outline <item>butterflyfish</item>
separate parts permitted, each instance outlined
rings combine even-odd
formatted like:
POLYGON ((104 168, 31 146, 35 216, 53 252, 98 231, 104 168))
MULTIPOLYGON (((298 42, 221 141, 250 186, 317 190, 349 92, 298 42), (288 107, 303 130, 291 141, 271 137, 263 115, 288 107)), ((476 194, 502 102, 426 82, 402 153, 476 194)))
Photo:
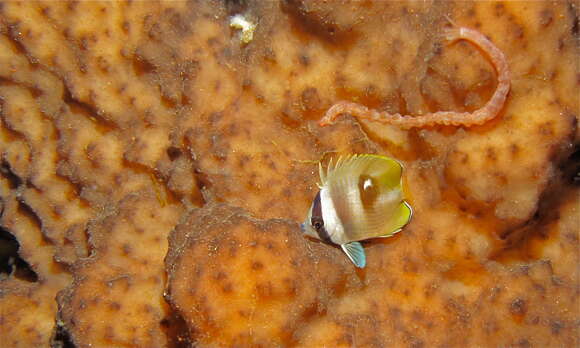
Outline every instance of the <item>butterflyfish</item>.
POLYGON ((326 171, 319 162, 320 188, 312 203, 305 221, 301 225, 302 231, 307 235, 325 242, 339 245, 356 267, 364 268, 366 264, 366 256, 362 245, 359 241, 375 238, 390 237, 402 230, 405 225, 410 222, 413 212, 411 207, 405 200, 405 195, 403 191, 402 178, 403 167, 398 161, 384 156, 368 154, 350 156, 344 159, 340 158, 333 164, 331 159, 326 171))

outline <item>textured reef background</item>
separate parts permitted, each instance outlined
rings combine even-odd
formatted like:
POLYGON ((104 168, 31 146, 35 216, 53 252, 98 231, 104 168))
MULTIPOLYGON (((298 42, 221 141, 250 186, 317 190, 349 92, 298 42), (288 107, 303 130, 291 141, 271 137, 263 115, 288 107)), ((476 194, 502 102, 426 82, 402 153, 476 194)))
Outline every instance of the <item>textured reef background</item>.
POLYGON ((0 2, 0 208, 2 277, 0 281, 0 334, 3 346, 152 347, 192 346, 415 347, 572 347, 580 345, 578 142, 580 51, 577 2, 299 1, 217 1, 47 2, 0 2), (318 162, 349 153, 381 153, 404 162, 406 186, 416 215, 406 229, 394 238, 366 242, 368 268, 357 271, 339 249, 302 237, 299 226, 316 191, 318 162), (485 33, 506 54, 512 75, 512 89, 500 116, 477 128, 441 127, 407 130, 341 116, 334 125, 322 128, 316 123, 333 103, 346 99, 388 111, 414 115, 441 110, 473 111, 485 103, 497 84, 493 68, 477 48, 467 42, 445 45, 440 34, 452 22, 485 33), (243 44, 228 18, 239 13, 257 25, 252 42, 243 44))

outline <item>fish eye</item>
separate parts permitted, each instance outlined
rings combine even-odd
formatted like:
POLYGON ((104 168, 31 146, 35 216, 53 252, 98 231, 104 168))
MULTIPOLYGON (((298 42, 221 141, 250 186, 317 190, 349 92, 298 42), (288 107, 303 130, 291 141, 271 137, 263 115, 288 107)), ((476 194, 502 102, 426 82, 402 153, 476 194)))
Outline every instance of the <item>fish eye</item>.
POLYGON ((323 227, 323 222, 319 219, 315 219, 313 218, 312 224, 314 228, 318 231, 319 230, 323 227))
POLYGON ((318 193, 314 200, 312 209, 311 224, 314 228, 316 231, 320 231, 323 227, 324 225, 324 221, 322 215, 322 208, 321 203, 320 192, 318 192, 318 193))

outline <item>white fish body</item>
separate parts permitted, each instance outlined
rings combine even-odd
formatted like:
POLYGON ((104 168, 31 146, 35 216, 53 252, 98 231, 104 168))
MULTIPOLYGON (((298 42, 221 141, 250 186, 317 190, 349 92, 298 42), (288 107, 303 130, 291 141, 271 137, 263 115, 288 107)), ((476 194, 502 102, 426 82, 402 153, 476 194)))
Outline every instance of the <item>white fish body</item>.
POLYGON ((319 165, 321 183, 320 190, 313 201, 306 220, 301 226, 305 234, 318 239, 340 245, 352 262, 358 267, 366 267, 366 257, 359 241, 379 237, 389 237, 398 232, 409 222, 412 216, 412 210, 409 204, 404 201, 404 195, 402 185, 402 166, 398 161, 384 156, 365 154, 363 155, 354 155, 343 160, 339 159, 334 165, 330 162, 326 171, 319 165))

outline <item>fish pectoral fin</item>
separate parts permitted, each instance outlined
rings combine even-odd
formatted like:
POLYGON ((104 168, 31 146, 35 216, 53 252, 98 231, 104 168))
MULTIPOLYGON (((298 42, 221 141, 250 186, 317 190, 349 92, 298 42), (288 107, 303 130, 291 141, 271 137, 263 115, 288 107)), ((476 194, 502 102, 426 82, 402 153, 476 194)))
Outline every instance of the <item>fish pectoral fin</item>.
POLYGON ((364 250, 362 244, 358 242, 349 242, 351 243, 342 244, 341 246, 343 250, 356 267, 364 268, 366 264, 366 258, 364 250))

